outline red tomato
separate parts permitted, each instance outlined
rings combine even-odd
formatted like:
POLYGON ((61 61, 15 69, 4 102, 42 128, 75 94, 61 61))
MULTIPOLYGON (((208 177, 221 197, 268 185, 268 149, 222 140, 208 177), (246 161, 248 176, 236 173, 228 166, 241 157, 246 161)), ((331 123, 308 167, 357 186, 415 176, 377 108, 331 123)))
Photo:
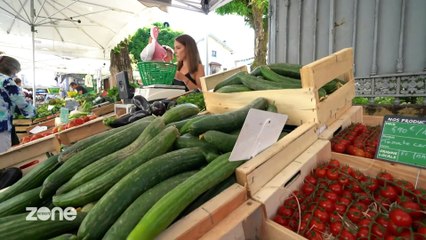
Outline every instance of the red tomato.
POLYGON ((308 183, 313 184, 311 185, 316 185, 317 183, 317 179, 312 175, 307 175, 305 178, 305 182, 308 183))
POLYGON ((389 220, 386 216, 382 215, 378 216, 375 220, 376 222, 385 228, 387 228, 389 224, 390 221, 389 220))
POLYGON ((304 183, 302 186, 302 192, 306 195, 308 196, 309 195, 313 193, 315 189, 315 185, 314 187, 313 185, 308 183, 304 183))
POLYGON ((338 178, 338 183, 343 186, 347 186, 349 183, 349 179, 345 176, 340 175, 339 180, 338 178))
POLYGON ((352 207, 348 210, 347 215, 347 217, 354 223, 358 223, 361 219, 363 216, 362 212, 358 209, 354 207, 352 207))
POLYGON ((345 228, 341 233, 339 239, 346 240, 354 240, 356 239, 354 235, 347 230, 345 228))
POLYGON ((85 121, 83 122, 87 122, 91 120, 90 119, 88 116, 84 116, 81 118, 85 121))
POLYGON ((341 231, 343 227, 343 225, 341 221, 338 221, 331 223, 330 227, 330 231, 332 235, 337 236, 341 231))
POLYGON ((422 214, 420 206, 418 203, 410 201, 405 201, 400 204, 402 208, 412 216, 412 217, 419 218, 423 216, 423 212, 422 214))
POLYGON ((334 184, 329 185, 329 189, 337 194, 341 194, 343 191, 342 186, 336 183, 334 184))
POLYGON ((341 197, 349 199, 349 200, 353 198, 353 196, 352 192, 351 192, 348 190, 344 190, 341 195, 341 197))
POLYGON ((332 223, 337 222, 341 222, 341 218, 337 213, 335 210, 334 212, 329 214, 330 216, 330 222, 332 223))
POLYGON ((376 177, 379 182, 380 185, 384 185, 385 182, 389 183, 393 181, 393 175, 389 174, 391 173, 383 172, 379 172, 381 173, 378 173, 376 177))
POLYGON ((368 240, 370 236, 369 235, 369 228, 367 227, 360 227, 357 233, 356 238, 358 240, 368 240))
POLYGON ((340 204, 344 204, 342 205, 348 206, 351 202, 351 200, 345 197, 341 197, 343 198, 340 198, 338 202, 340 204))
POLYGON ((30 141, 34 141, 35 140, 44 137, 40 134, 35 134, 30 137, 30 141))
POLYGON ((398 236, 403 232, 404 228, 396 225, 394 222, 390 221, 389 222, 387 228, 387 232, 388 232, 394 235, 398 236))
POLYGON ((336 204, 335 207, 335 211, 340 214, 343 215, 346 211, 347 206, 342 204, 336 204))
POLYGON ((338 168, 340 167, 340 163, 339 161, 335 159, 331 159, 328 164, 328 167, 331 168, 338 168))
POLYGON ((287 226, 288 224, 288 220, 283 218, 284 217, 282 217, 278 215, 277 215, 273 218, 273 222, 274 221, 279 224, 283 226, 287 226))
POLYGON ((327 199, 333 202, 336 202, 338 200, 339 196, 334 192, 325 192, 323 196, 327 199))
POLYGON ((411 182, 404 180, 399 179, 394 182, 394 185, 397 191, 398 195, 399 195, 403 192, 413 192, 415 188, 414 189, 414 185, 411 182))
POLYGON ((398 208, 394 208, 389 212, 389 216, 392 222, 396 224, 395 225, 402 227, 410 227, 413 221, 412 222, 412 217, 406 212, 398 208))
POLYGON ((328 169, 326 174, 328 179, 331 180, 335 180, 339 178, 339 174, 338 169, 328 169))
POLYGON ((94 114, 88 116, 90 120, 96 119, 98 117, 94 114))
POLYGON ((383 239, 385 235, 386 231, 386 229, 382 226, 378 224, 373 224, 372 229, 371 227, 371 232, 373 236, 379 238, 379 239, 383 239))
POLYGON ((372 192, 373 192, 378 189, 379 185, 379 181, 377 179, 373 178, 369 178, 366 183, 368 189, 372 192))
POLYGON ((363 212, 367 210, 368 206, 362 202, 357 202, 353 204, 353 207, 363 212))
POLYGON ((24 136, 21 140, 21 142, 19 143, 24 144, 28 142, 31 141, 31 137, 29 136, 24 136))
POLYGON ((390 201, 396 200, 397 196, 397 192, 394 187, 393 187, 389 185, 382 187, 380 190, 380 195, 387 199, 392 200, 390 201))
POLYGON ((359 148, 355 148, 353 156, 354 154, 354 156, 365 157, 365 153, 364 150, 363 150, 359 148))
POLYGON ((75 120, 74 118, 74 123, 76 126, 81 125, 85 123, 84 119, 80 118, 76 118, 75 120))
POLYGON ((288 218, 292 216, 294 212, 294 210, 284 206, 280 206, 278 210, 278 214, 284 217, 288 218))
POLYGON ((313 218, 310 223, 310 228, 312 228, 312 229, 320 232, 324 232, 326 228, 324 223, 319 220, 320 219, 313 218))
POLYGON ((332 151, 335 152, 340 153, 344 153, 346 149, 345 145, 340 142, 335 142, 337 143, 332 144, 332 151))
POLYGON ((315 170, 315 176, 318 178, 324 178, 326 175, 327 170, 326 169, 321 167, 317 167, 315 170))
POLYGON ((334 211, 335 210, 335 206, 334 202, 328 199, 324 200, 323 200, 319 202, 319 206, 326 211, 330 213, 334 211))
POLYGON ((369 227, 371 223, 371 219, 367 218, 365 218, 361 219, 358 223, 357 226, 361 228, 364 227, 369 228, 369 227))
POLYGON ((314 216, 320 220, 320 221, 324 223, 328 223, 330 219, 328 218, 330 218, 329 214, 325 211, 317 208, 314 212, 314 216))

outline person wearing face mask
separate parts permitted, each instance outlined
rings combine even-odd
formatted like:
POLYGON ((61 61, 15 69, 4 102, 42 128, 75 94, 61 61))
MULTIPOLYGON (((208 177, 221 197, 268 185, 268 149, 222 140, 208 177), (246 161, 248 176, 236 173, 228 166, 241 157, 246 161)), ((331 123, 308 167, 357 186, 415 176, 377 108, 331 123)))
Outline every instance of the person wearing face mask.
POLYGON ((0 56, 0 153, 7 151, 11 146, 11 135, 13 116, 16 106, 24 116, 29 117, 33 117, 35 114, 35 109, 33 105, 25 100, 25 97, 21 94, 20 89, 16 84, 12 78, 20 71, 20 63, 15 59, 11 57, 2 55, 4 56, 0 56))
POLYGON ((184 85, 187 91, 192 90, 201 89, 200 77, 203 77, 205 74, 204 70, 204 66, 202 65, 198 49, 195 41, 190 35, 185 34, 178 36, 175 40, 174 47, 174 51, 176 56, 177 62, 177 72, 176 70, 174 85, 184 85))

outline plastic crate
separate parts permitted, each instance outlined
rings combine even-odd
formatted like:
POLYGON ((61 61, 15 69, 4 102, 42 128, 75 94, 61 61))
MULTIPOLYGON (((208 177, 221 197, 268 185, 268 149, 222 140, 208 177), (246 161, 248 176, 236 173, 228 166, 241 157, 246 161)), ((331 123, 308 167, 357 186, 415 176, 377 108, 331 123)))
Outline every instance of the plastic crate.
POLYGON ((138 62, 138 68, 142 81, 143 85, 163 84, 168 85, 172 85, 176 71, 177 66, 173 63, 159 62, 138 62))

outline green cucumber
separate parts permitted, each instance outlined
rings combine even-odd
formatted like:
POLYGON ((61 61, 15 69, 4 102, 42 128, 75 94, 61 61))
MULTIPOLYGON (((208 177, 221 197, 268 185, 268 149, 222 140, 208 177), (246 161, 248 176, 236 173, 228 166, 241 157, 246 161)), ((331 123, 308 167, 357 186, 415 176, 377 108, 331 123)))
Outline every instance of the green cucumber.
POLYGON ((299 82, 298 84, 282 82, 277 82, 266 80, 262 78, 249 75, 243 78, 242 79, 242 83, 249 88, 255 90, 271 90, 290 89, 301 88, 301 83, 299 82))
POLYGON ((168 178, 183 172, 198 169, 207 163, 204 158, 204 156, 198 148, 188 148, 170 152, 157 157, 141 165, 133 170, 119 181, 98 201, 94 208, 90 211, 80 227, 77 236, 82 239, 98 239, 104 235, 109 228, 133 201, 145 191, 168 178))
POLYGON ((230 152, 220 156, 210 163, 205 167, 162 197, 143 217, 132 231, 127 238, 129 240, 136 240, 153 239, 168 227, 181 212, 192 202, 199 196, 211 188, 224 180, 234 173, 236 168, 244 162, 242 161, 229 161, 230 152))
POLYGON ((179 121, 198 114, 200 111, 199 107, 197 105, 190 103, 184 103, 176 106, 166 111, 162 116, 163 119, 166 125, 170 123, 179 121))
MULTIPOLYGON (((95 143, 96 143, 103 139, 121 131, 132 126, 132 125, 136 123, 132 123, 118 128, 114 128, 97 134, 81 140, 75 143, 70 146, 65 148, 65 150, 60 153, 59 157, 59 161, 64 162, 74 155, 75 154, 81 151, 95 143)), ((153 120, 154 116, 150 116, 145 118, 143 119, 147 121, 153 120)))
POLYGON ((43 187, 40 193, 40 197, 51 195, 63 184, 70 179, 80 170, 99 159, 112 153, 128 145, 138 137, 150 122, 151 121, 145 121, 141 119, 137 121, 129 127, 103 139, 72 156, 57 169, 47 177, 43 183, 43 187))
POLYGON ((276 106, 275 102, 271 102, 273 103, 269 103, 267 108, 266 111, 273 112, 277 113, 278 111, 277 107, 276 106))
POLYGON ((67 233, 60 235, 56 237, 49 239, 50 240, 76 240, 77 238, 77 236, 73 234, 67 233))
POLYGON ((249 73, 245 72, 238 72, 233 74, 219 83, 215 86, 213 91, 216 91, 221 88, 228 85, 241 84, 241 77, 249 73))
POLYGON ((214 130, 210 130, 205 132, 205 133, 201 135, 203 140, 204 140, 211 145, 223 153, 230 152, 232 151, 237 140, 238 136, 238 135, 226 133, 214 130))
POLYGON ((25 212, 25 213, 16 214, 12 215, 9 215, 4 217, 0 217, 0 225, 4 223, 5 223, 16 220, 17 219, 21 219, 23 217, 29 216, 28 215, 29 212, 25 212))
POLYGON ((242 84, 233 84, 235 85, 230 85, 224 86, 215 91, 215 92, 222 93, 230 93, 239 92, 252 91, 251 89, 242 84))
POLYGON ((199 115, 195 115, 191 116, 182 120, 175 122, 170 123, 166 125, 166 127, 173 126, 175 126, 180 132, 180 130, 185 124, 185 123, 194 118, 198 116, 199 115))
POLYGON ((146 144, 136 153, 121 162, 113 168, 101 175, 66 193, 53 196, 53 202, 55 206, 82 206, 88 203, 98 200, 116 183, 122 178, 137 167, 157 156, 161 155, 167 152, 172 146, 179 134, 177 129, 173 126, 172 126, 165 129, 159 134, 146 144))
POLYGON ((223 181, 211 188, 205 192, 194 201, 187 207, 182 212, 178 218, 179 219, 195 210, 208 201, 213 198, 232 185, 237 182, 236 179, 235 173, 223 181))
POLYGON ((324 99, 327 95, 327 93, 325 89, 324 88, 320 88, 318 91, 320 101, 324 99))
POLYGON ((303 66, 302 65, 285 63, 275 63, 273 64, 268 64, 267 66, 273 71, 278 74, 296 79, 301 79, 300 70, 303 66))
POLYGON ((336 79, 334 79, 323 86, 321 87, 325 90, 326 94, 330 95, 332 93, 342 86, 342 82, 340 80, 336 79))
POLYGON ((23 192, 5 201, 0 204, 0 217, 3 217, 15 214, 22 213, 26 211, 26 207, 36 207, 40 205, 43 201, 43 199, 40 199, 39 195, 41 188, 42 187, 39 187, 23 192))
POLYGON ((229 132, 241 128, 250 109, 252 108, 264 110, 267 108, 268 103, 265 98, 259 97, 254 100, 249 104, 237 110, 231 112, 227 112, 222 114, 217 114, 207 115, 203 118, 198 119, 191 124, 188 128, 190 133, 195 136, 196 136, 209 130, 216 130, 225 132, 229 132))
POLYGON ((149 124, 139 136, 136 140, 129 145, 94 162, 82 169, 78 172, 67 182, 63 185, 57 190, 56 194, 59 194, 67 192, 91 180, 101 175, 115 166, 128 157, 136 153, 140 148, 157 135, 166 127, 162 119, 163 118, 157 118, 149 124))
POLYGON ((254 68, 250 73, 250 75, 254 76, 258 77, 256 76, 261 76, 260 67, 261 66, 258 66, 254 68))
POLYGON ((206 160, 209 162, 215 159, 219 155, 218 153, 218 149, 217 149, 212 145, 203 140, 188 133, 182 135, 178 138, 177 139, 174 145, 175 149, 179 149, 195 147, 200 147, 205 155, 206 160))
POLYGON ((169 178, 159 183, 142 194, 126 209, 109 229, 105 235, 104 234, 103 240, 108 240, 125 239, 130 233, 144 215, 161 197, 181 183, 189 177, 193 175, 197 171, 191 171, 189 172, 185 172, 169 178))
POLYGON ((184 134, 189 133, 189 129, 193 122, 198 121, 198 120, 206 117, 208 115, 197 115, 197 116, 191 119, 184 124, 179 130, 181 134, 184 134))
POLYGON ((0 224, 0 239, 15 240, 29 239, 34 240, 39 240, 55 237, 61 234, 72 232, 78 228, 86 214, 85 213, 77 212, 75 219, 71 221, 65 220, 60 220, 60 214, 55 214, 54 216, 50 216, 56 220, 50 220, 43 221, 39 220, 33 221, 27 221, 26 218, 28 214, 22 216, 12 221, 0 224))
POLYGON ((297 79, 288 77, 278 74, 270 69, 269 67, 264 65, 260 67, 261 75, 266 79, 275 82, 281 83, 296 84, 296 85, 299 84, 301 88, 301 83, 300 79, 297 79))
POLYGON ((45 178, 58 168, 60 166, 60 162, 58 162, 58 155, 50 157, 37 165, 17 182, 0 193, 0 203, 21 193, 37 187, 41 186, 45 178))

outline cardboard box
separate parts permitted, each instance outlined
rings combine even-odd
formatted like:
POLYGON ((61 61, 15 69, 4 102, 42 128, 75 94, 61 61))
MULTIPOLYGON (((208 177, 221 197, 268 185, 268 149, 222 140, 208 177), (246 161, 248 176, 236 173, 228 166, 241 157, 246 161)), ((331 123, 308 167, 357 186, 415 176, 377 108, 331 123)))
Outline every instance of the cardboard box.
POLYGON ((293 191, 298 189, 303 183, 304 178, 310 173, 312 169, 322 162, 326 162, 331 159, 335 159, 339 160, 341 164, 346 164, 355 169, 361 170, 364 174, 373 176, 382 171, 389 172, 399 179, 403 179, 413 183, 417 182, 417 187, 426 188, 426 170, 398 164, 394 164, 383 161, 358 157, 342 154, 332 153, 330 142, 326 140, 319 139, 310 147, 270 181, 261 189, 253 195, 253 199, 263 204, 266 218, 263 224, 263 228, 262 239, 307 239, 294 232, 276 223, 271 219, 275 215, 278 208, 282 203, 293 191))
POLYGON ((351 48, 347 48, 306 65, 301 70, 301 76, 302 88, 298 89, 290 89, 259 91, 255 91, 232 93, 219 93, 207 91, 212 89, 219 82, 223 81, 226 77, 242 69, 233 69, 228 72, 209 76, 202 78, 203 93, 207 111, 214 113, 218 113, 230 111, 237 109, 247 104, 256 98, 263 97, 276 104, 278 112, 289 115, 288 124, 295 125, 300 125, 307 122, 313 122, 317 124, 320 132, 326 127, 338 119, 346 110, 352 106, 352 100, 355 95, 355 83, 353 73, 353 52, 351 48), (336 77, 347 82, 344 85, 325 99, 320 101, 317 90, 336 77))

